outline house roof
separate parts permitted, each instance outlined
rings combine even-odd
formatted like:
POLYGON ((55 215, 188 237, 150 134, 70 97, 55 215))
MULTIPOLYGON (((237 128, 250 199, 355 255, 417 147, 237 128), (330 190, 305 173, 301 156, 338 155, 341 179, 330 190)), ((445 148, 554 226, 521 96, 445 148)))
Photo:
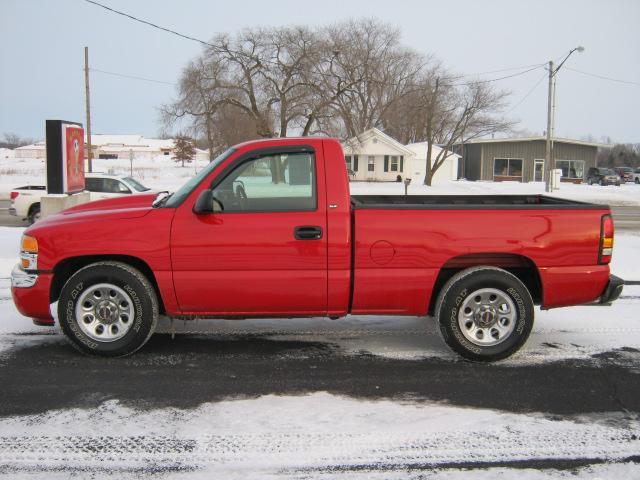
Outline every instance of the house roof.
POLYGON ((414 155, 414 152, 401 143, 394 139, 377 128, 372 128, 358 135, 347 140, 343 144, 344 148, 352 151, 357 149, 358 145, 367 141, 374 137, 390 147, 409 156, 414 155))
MULTIPOLYGON (((530 141, 546 141, 546 137, 542 136, 534 136, 532 137, 512 138, 480 139, 476 139, 465 141, 464 144, 480 144, 503 143, 532 142, 530 141)), ((586 141, 555 137, 552 142, 559 143, 564 143, 602 148, 611 148, 612 145, 586 141)))
MULTIPOLYGON (((426 159, 428 143, 426 142, 418 142, 406 145, 406 148, 410 149, 418 159, 426 159)), ((440 146, 433 145, 432 150, 432 159, 436 158, 442 150, 440 146)), ((447 158, 451 157, 460 158, 460 155, 456 154, 452 152, 448 152, 447 158)))
POLYGON ((137 148, 143 147, 147 147, 151 149, 169 148, 173 148, 175 143, 174 139, 159 139, 145 138, 144 136, 136 134, 130 135, 91 134, 92 146, 105 146, 137 148))

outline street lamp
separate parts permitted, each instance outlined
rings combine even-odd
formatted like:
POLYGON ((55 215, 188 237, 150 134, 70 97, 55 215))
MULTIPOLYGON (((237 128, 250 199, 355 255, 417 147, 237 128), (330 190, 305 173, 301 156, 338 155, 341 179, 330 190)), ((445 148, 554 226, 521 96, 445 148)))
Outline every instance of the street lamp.
POLYGON ((547 173, 545 187, 546 192, 552 192, 555 186, 552 177, 552 173, 555 169, 555 158, 552 159, 552 141, 551 132, 553 121, 552 104, 552 100, 554 97, 554 91, 555 87, 554 82, 554 77, 570 56, 576 51, 580 53, 584 51, 584 46, 577 46, 569 51, 569 52, 555 69, 554 66, 553 61, 549 61, 549 68, 548 104, 547 119, 546 142, 546 151, 545 160, 547 173))

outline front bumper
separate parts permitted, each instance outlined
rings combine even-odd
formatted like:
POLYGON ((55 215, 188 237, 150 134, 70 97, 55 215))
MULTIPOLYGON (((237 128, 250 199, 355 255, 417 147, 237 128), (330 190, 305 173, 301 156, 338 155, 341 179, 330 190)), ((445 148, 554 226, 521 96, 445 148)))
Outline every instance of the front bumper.
POLYGON ((24 316, 33 318, 38 324, 53 325, 54 321, 50 311, 50 290, 53 277, 53 274, 44 272, 32 273, 24 271, 19 264, 14 267, 11 276, 11 288, 13 300, 19 312, 24 316))
POLYGON ((599 300, 599 304, 609 304, 619 298, 622 292, 624 284, 624 280, 614 275, 609 275, 609 281, 604 291, 599 300))
POLYGON ((16 264, 13 269, 11 273, 11 284, 12 288, 31 288, 36 284, 38 277, 37 273, 30 273, 26 271, 21 268, 20 264, 16 264))

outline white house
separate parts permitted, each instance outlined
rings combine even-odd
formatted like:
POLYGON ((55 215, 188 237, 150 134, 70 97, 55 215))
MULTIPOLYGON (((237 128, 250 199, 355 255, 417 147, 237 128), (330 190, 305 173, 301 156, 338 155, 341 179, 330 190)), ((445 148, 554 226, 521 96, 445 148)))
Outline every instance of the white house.
MULTIPOLYGON (((399 175, 402 179, 410 178, 415 182, 422 182, 425 177, 427 144, 423 142, 404 145, 376 128, 372 128, 346 141, 343 145, 347 167, 353 173, 350 179, 364 181, 396 181, 399 175)), ((449 152, 444 164, 437 170, 432 181, 436 183, 445 181, 456 180, 458 176, 458 163, 459 155, 449 152)), ((442 149, 434 145, 432 152, 432 159, 435 159, 442 149)))
MULTIPOLYGON (((406 147, 414 153, 412 161, 406 174, 413 179, 420 179, 421 181, 425 178, 426 172, 427 142, 411 143, 406 147)), ((441 166, 436 171, 432 179, 432 184, 447 181, 457 180, 458 176, 458 164, 460 156, 449 151, 445 154, 446 158, 441 166)), ((443 149, 435 145, 432 147, 431 158, 433 163, 443 149)))
POLYGON ((20 158, 37 159, 46 159, 46 149, 45 142, 41 141, 34 144, 19 147, 14 150, 14 157, 20 159, 20 158))
POLYGON ((343 145, 347 167, 352 173, 351 180, 374 181, 395 181, 399 175, 403 180, 407 175, 407 167, 413 160, 414 152, 376 128, 372 128, 346 141, 343 145))

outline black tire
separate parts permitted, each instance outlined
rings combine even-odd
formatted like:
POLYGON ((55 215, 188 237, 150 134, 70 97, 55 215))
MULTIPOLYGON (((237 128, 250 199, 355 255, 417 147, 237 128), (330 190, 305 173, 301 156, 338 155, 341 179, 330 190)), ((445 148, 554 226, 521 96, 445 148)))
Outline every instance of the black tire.
MULTIPOLYGON (((58 319, 63 332, 74 347, 86 354, 114 357, 132 354, 146 343, 155 330, 159 313, 158 302, 154 288, 147 278, 138 270, 124 263, 108 261, 91 264, 81 269, 65 283, 58 301, 58 319), (91 337, 90 327, 80 324, 81 320, 76 315, 80 300, 94 289, 99 285, 115 286, 114 291, 123 292, 129 303, 125 301, 121 303, 127 306, 128 315, 120 315, 119 309, 109 321, 117 322, 126 317, 127 324, 119 323, 122 327, 119 333, 122 337, 104 341, 91 337)), ((92 335, 97 336, 100 319, 96 319, 97 326, 92 335)), ((96 312, 90 311, 85 316, 92 314, 98 317, 98 306, 95 307, 96 312)), ((113 328, 114 324, 104 323, 102 330, 109 327, 113 328)), ((91 297, 86 300, 100 302, 96 300, 91 297)))
POLYGON ((601 186, 604 186, 605 185, 603 180, 599 180, 598 184, 601 186))
POLYGON ((28 215, 28 221, 29 225, 33 224, 40 219, 41 210, 40 205, 39 203, 35 203, 30 209, 28 215))
MULTIPOLYGON (((439 294, 435 309, 435 315, 439 322, 441 334, 449 347, 466 359, 484 362, 495 361, 509 357, 521 348, 529 336, 534 322, 534 306, 530 293, 524 284, 514 275, 497 267, 481 266, 471 268, 458 272, 445 284, 439 294), (469 307, 470 303, 481 297, 473 294, 490 289, 492 291, 499 291, 504 297, 505 301, 514 307, 511 319, 499 318, 502 314, 495 310, 489 315, 489 319, 494 318, 496 322, 505 320, 512 330, 501 339, 492 339, 487 335, 487 342, 495 341, 500 343, 489 345, 478 344, 481 340, 469 341, 470 332, 464 333, 462 323, 471 323, 471 328, 478 328, 475 318, 479 313, 469 307), (471 316, 465 320, 462 307, 469 311, 471 316)), ((483 328, 483 332, 498 332, 489 324, 483 328)))

